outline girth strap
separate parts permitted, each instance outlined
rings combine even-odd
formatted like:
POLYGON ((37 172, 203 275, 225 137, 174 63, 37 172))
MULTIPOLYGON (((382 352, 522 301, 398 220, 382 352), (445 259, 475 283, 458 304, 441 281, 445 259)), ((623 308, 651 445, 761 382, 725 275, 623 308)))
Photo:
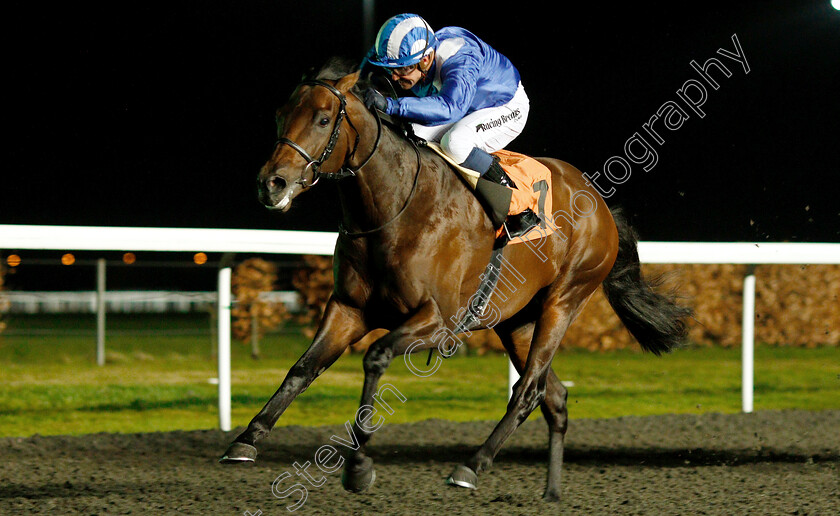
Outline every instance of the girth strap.
MULTIPOLYGON (((480 321, 487 306, 490 298, 496 287, 501 273, 502 255, 503 247, 495 247, 492 252, 490 262, 485 269, 485 273, 481 275, 481 282, 476 293, 470 299, 471 303, 466 310, 461 310, 464 314, 460 320, 452 331, 456 335, 470 330, 479 326, 480 321)), ((432 347, 429 351, 426 366, 431 362, 431 358, 436 348, 432 347)))

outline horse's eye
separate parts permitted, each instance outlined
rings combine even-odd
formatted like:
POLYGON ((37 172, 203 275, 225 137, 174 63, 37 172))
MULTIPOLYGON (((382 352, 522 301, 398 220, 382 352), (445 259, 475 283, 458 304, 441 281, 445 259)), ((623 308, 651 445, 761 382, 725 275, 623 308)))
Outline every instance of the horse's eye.
POLYGON ((328 125, 330 121, 328 117, 322 117, 319 121, 319 125, 323 127, 327 126, 328 125))

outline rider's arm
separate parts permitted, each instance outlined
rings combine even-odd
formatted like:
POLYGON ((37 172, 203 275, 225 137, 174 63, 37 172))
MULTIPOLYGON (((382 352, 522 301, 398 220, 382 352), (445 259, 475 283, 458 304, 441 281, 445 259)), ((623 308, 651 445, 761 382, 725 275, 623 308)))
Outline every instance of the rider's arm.
POLYGON ((476 91, 476 86, 479 76, 479 61, 467 55, 450 58, 441 68, 441 90, 436 94, 424 97, 406 97, 398 99, 388 99, 388 114, 400 117, 406 120, 424 125, 439 125, 458 121, 466 115, 473 101, 476 91))

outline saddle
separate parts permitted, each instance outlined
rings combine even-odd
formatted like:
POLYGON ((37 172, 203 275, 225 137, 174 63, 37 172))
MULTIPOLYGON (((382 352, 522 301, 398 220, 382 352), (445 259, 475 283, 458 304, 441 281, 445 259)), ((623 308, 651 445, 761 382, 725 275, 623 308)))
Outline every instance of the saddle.
POLYGON ((492 153, 497 159, 516 187, 508 188, 483 179, 478 172, 461 166, 445 153, 437 142, 430 142, 415 135, 410 123, 377 111, 378 118, 388 125, 413 145, 427 147, 441 156, 461 175, 474 192, 482 190, 477 196, 488 211, 514 216, 530 210, 539 218, 539 223, 525 233, 511 238, 504 223, 496 232, 497 247, 543 238, 553 233, 553 225, 546 224, 547 216, 552 215, 552 184, 551 171, 544 165, 535 159, 526 155, 506 150, 502 150, 492 153))
MULTIPOLYGON (((547 167, 535 159, 520 153, 504 150, 491 153, 498 158, 501 166, 517 186, 511 190, 509 199, 505 196, 499 196, 499 202, 509 204, 493 207, 511 215, 517 215, 530 208, 539 217, 540 223, 530 231, 510 241, 509 245, 546 237, 554 231, 545 223, 547 215, 552 214, 551 173, 547 167)), ((439 144, 434 142, 426 142, 425 145, 440 155, 457 170, 471 188, 475 190, 482 187, 479 173, 461 166, 444 153, 439 144)), ((504 225, 497 230, 496 238, 505 236, 506 230, 504 225)))

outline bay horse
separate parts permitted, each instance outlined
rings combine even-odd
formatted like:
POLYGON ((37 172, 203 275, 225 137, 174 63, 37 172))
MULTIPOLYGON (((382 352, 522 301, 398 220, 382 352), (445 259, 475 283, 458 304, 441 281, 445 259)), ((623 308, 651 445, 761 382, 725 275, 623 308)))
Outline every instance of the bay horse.
MULTIPOLYGON (((343 178, 338 184, 343 219, 334 254, 334 288, 312 344, 291 368, 277 391, 229 447, 220 463, 254 462, 257 442, 266 437, 290 403, 352 345, 374 329, 391 330, 369 346, 363 359, 364 379, 360 406, 372 406, 380 378, 395 356, 435 348, 439 333, 457 328, 459 310, 468 305, 494 248, 496 236, 488 216, 472 190, 444 159, 427 148, 416 146, 369 111, 361 100, 360 72, 331 64, 312 79, 303 80, 277 114, 278 139, 272 154, 258 174, 258 192, 261 202, 270 209, 287 212, 296 196, 312 188, 322 177, 343 178)), ((641 275, 635 234, 618 212, 613 213, 575 167, 556 159, 539 158, 552 172, 554 210, 572 214, 561 235, 557 231, 539 241, 541 254, 528 245, 509 244, 502 249, 507 268, 501 272, 500 282, 509 281, 515 270, 528 278, 503 300, 497 291, 491 298, 499 313, 493 326, 520 375, 504 416, 479 450, 451 474, 447 483, 475 489, 478 473, 489 468, 504 442, 539 405, 549 428, 549 464, 544 499, 559 500, 567 415, 567 392, 550 367, 565 332, 600 284, 613 308, 643 348, 656 354, 670 350, 684 338, 689 310, 657 291, 641 275), (573 207, 575 192, 588 192, 597 205, 582 209, 573 207)), ((347 455, 341 480, 346 490, 364 491, 375 479, 372 460, 364 452, 373 431, 357 418, 352 428, 359 445, 347 455)), ((492 327, 480 320, 466 331, 492 327)))

